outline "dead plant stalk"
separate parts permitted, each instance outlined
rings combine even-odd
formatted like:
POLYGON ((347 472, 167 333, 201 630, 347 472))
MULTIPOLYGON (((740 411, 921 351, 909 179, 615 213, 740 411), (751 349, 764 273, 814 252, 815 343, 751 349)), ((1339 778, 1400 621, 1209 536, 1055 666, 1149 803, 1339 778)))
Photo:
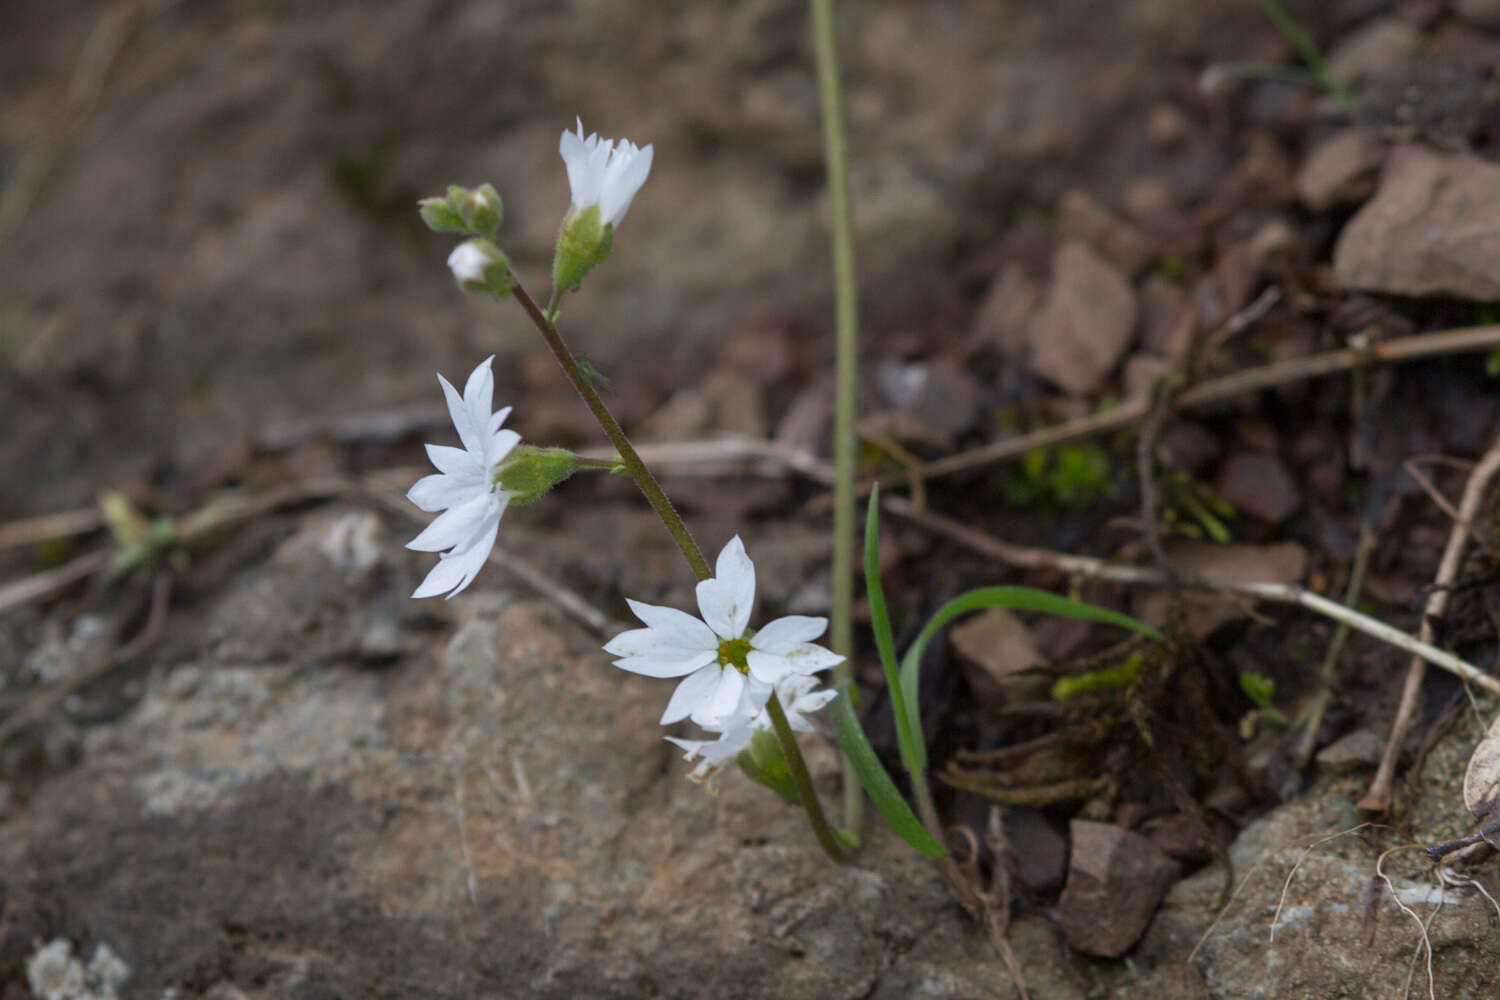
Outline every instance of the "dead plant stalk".
MULTIPOLYGON (((1457 575, 1467 540, 1488 486, 1500 468, 1500 439, 1498 437, 1473 471, 1465 487, 1419 628, 1418 637, 1424 644, 1432 639, 1432 622, 1441 619, 1445 611, 1452 584, 1457 575)), ((1422 656, 1414 655, 1409 665, 1400 701, 1379 767, 1358 808, 1368 813, 1383 814, 1389 810, 1398 756, 1416 709, 1426 665, 1422 656)), ((1479 685, 1496 692, 1489 682, 1479 685)))

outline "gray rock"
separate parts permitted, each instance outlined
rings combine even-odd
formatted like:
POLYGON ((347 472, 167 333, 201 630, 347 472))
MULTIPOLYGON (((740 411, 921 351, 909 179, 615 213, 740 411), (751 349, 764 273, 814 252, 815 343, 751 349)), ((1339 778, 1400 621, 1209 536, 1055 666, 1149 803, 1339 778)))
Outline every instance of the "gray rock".
POLYGON ((992 282, 974 318, 968 347, 992 346, 1007 358, 1018 360, 1024 356, 1028 348, 1028 328, 1040 304, 1042 290, 1021 265, 1012 263, 1003 268, 992 282))
POLYGON ((1054 256, 1052 280, 1042 309, 1030 324, 1031 370, 1072 394, 1081 395, 1095 390, 1115 367, 1129 345, 1135 325, 1136 302, 1134 293, 1120 272, 1081 243, 1067 243, 1054 256))
POLYGON ((1134 276, 1147 264, 1152 252, 1151 245, 1140 231, 1106 207, 1085 191, 1073 189, 1064 193, 1058 203, 1057 232, 1060 239, 1085 243, 1127 276, 1134 276))
POLYGON ((1218 493, 1238 511, 1271 524, 1279 523, 1292 514, 1301 504, 1301 495, 1293 478, 1279 458, 1272 454, 1256 451, 1241 451, 1230 456, 1222 468, 1217 487, 1218 493))
POLYGON ((950 358, 939 358, 931 361, 910 362, 888 359, 874 366, 873 380, 882 401, 889 408, 887 430, 899 440, 930 447, 951 448, 959 435, 971 428, 977 419, 981 389, 975 378, 950 358))
POLYGON ((130 969, 106 942, 97 944, 87 966, 74 956, 71 942, 64 938, 58 938, 41 947, 26 962, 27 983, 35 1000, 116 1000, 119 990, 129 978, 130 969))
POLYGON ((1350 128, 1337 133, 1317 145, 1306 157, 1296 177, 1297 194, 1303 203, 1315 211, 1323 211, 1336 206, 1358 202, 1374 192, 1376 174, 1385 157, 1385 146, 1372 131, 1360 128, 1350 128))
POLYGON ((1012 698, 1021 690, 1040 695, 1049 683, 1045 676, 1017 677, 1047 663, 1028 627, 1012 612, 1004 608, 995 607, 986 609, 953 628, 949 636, 961 657, 965 674, 979 702, 1005 701, 1008 692, 1012 698))
MULTIPOLYGON (((1202 907, 1223 899, 1224 869, 1213 865, 1173 886, 1135 953, 1136 960, 1193 950, 1196 965, 1213 1000, 1277 1000, 1284 997, 1371 997, 1429 993, 1426 958, 1410 963, 1422 934, 1392 896, 1429 923, 1425 934, 1432 947, 1433 992, 1439 996, 1487 996, 1500 969, 1500 952, 1493 940, 1494 907, 1477 892, 1435 886, 1429 864, 1419 851, 1394 851, 1382 860, 1382 850, 1409 842, 1402 836, 1374 846, 1364 840, 1347 804, 1362 795, 1366 779, 1349 776, 1331 779, 1244 828, 1229 851, 1237 877, 1233 895, 1217 916, 1205 923, 1202 907), (1376 875, 1377 863, 1390 880, 1389 886, 1376 875)), ((1452 751, 1465 740, 1444 740, 1420 780, 1425 786, 1408 817, 1425 843, 1467 830, 1467 811, 1446 792, 1459 781, 1460 761, 1452 751)))
POLYGON ((1295 258, 1300 251, 1298 235, 1287 221, 1277 218, 1268 220, 1259 227, 1246 244, 1249 265, 1253 272, 1260 275, 1274 274, 1295 258))
POLYGON ((1175 367, 1175 363, 1169 359, 1152 354, 1138 352, 1131 355, 1124 366, 1122 378, 1125 398, 1148 396, 1155 384, 1175 367))
POLYGON ((1374 198, 1354 216, 1339 235, 1334 255, 1335 278, 1344 288, 1403 295, 1449 295, 1480 301, 1500 300, 1500 167, 1471 156, 1438 154, 1413 145, 1393 151, 1374 198))
POLYGON ((1345 735, 1317 752, 1316 761, 1322 767, 1334 773, 1352 770, 1363 766, 1379 764, 1384 748, 1384 741, 1375 733, 1367 729, 1360 729, 1345 735))
POLYGON ((1061 923, 1070 946, 1089 954, 1107 957, 1119 957, 1138 940, 1167 891, 1180 875, 1180 867, 1146 838, 1112 824, 1076 820, 1070 825, 1071 852, 1068 876, 1060 902, 1061 923))
POLYGON ((1283 542, 1266 545, 1234 544, 1223 545, 1184 539, 1172 541, 1168 548, 1168 561, 1174 572, 1191 576, 1203 576, 1211 580, 1240 580, 1291 583, 1300 581, 1307 570, 1308 555, 1305 549, 1295 542, 1283 542))
POLYGON ((1420 53, 1422 39, 1417 29, 1400 18, 1389 16, 1375 19, 1343 37, 1330 50, 1327 57, 1328 69, 1333 76, 1347 87, 1354 87, 1369 77, 1375 76, 1420 53))
POLYGON ((1142 343, 1145 349, 1156 355, 1169 358, 1181 358, 1190 347, 1192 336, 1198 325, 1197 312, 1185 291, 1177 284, 1158 275, 1148 275, 1142 284, 1140 292, 1142 343))
MULTIPOLYGON (((242 633, 239 666, 218 662, 212 621, 237 616, 242 600, 208 601, 174 619, 174 635, 199 637, 199 651, 178 647, 191 681, 174 684, 169 668, 154 674, 141 703, 71 772, 45 785, 0 827, 0 879, 9 893, 40 892, 65 924, 86 923, 132 970, 131 993, 156 998, 173 986, 193 996, 212 986, 226 996, 373 995, 397 982, 424 996, 564 997, 709 996, 818 998, 869 995, 877 977, 917 969, 901 958, 919 938, 939 944, 923 962, 967 967, 957 980, 968 996, 1009 996, 974 987, 997 967, 980 938, 969 934, 933 865, 875 831, 859 865, 836 867, 821 856, 801 814, 733 773, 720 778, 717 798, 691 782, 657 721, 672 685, 617 671, 589 637, 550 608, 493 589, 489 571, 472 590, 431 610, 453 616, 454 629, 377 674, 336 661, 288 659, 274 630, 242 633), (266 955, 250 942, 273 937, 289 946, 266 955)), ((289 603, 313 601, 312 621, 349 609, 341 577, 329 567, 316 593, 282 586, 259 589, 256 619, 290 618, 289 603)), ((328 562, 308 530, 243 575, 328 562)), ((839 766, 829 745, 809 737, 809 764, 823 785, 839 766)))

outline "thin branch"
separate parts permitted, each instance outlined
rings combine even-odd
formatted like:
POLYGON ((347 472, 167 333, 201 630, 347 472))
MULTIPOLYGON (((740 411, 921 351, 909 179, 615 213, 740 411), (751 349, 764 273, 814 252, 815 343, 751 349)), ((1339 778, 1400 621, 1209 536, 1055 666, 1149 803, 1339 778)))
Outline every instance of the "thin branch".
MULTIPOLYGON (((1298 605, 1409 652, 1494 693, 1500 694, 1500 682, 1458 657, 1373 618, 1296 585, 1251 581, 1217 580, 1181 575, 1178 579, 1185 587, 1249 596, 1278 603, 1298 605)), ((942 515, 919 512, 901 497, 883 498, 883 508, 921 524, 965 546, 1018 567, 1032 569, 1052 569, 1089 578, 1135 585, 1162 585, 1168 582, 1167 575, 1154 569, 1109 563, 1092 557, 1069 555, 1005 542, 942 515)))
MULTIPOLYGON (((535 326, 575 390, 585 403, 618 454, 622 464, 675 541, 699 581, 710 579, 713 573, 689 529, 592 384, 584 376, 576 359, 547 313, 540 309, 517 278, 512 274, 514 284, 511 294, 535 326)), ((555 310, 559 292, 555 289, 550 310, 555 310)))
MULTIPOLYGON (((1500 345, 1500 324, 1434 332, 1380 342, 1365 349, 1347 348, 1299 358, 1204 381, 1184 390, 1176 400, 1178 410, 1201 408, 1261 390, 1330 375, 1367 364, 1404 362, 1423 358, 1481 351, 1500 345)), ((1149 410, 1149 400, 1135 397, 1106 412, 1017 437, 1009 438, 927 464, 923 474, 927 479, 973 469, 1023 455, 1034 448, 1055 446, 1099 434, 1122 430, 1145 418, 1149 410)))
POLYGON ((35 574, 0 586, 0 616, 12 609, 46 597, 94 574, 109 564, 111 554, 106 550, 81 556, 60 567, 35 574))
MULTIPOLYGON (((881 495, 881 509, 913 521, 968 548, 1018 568, 1036 570, 1047 569, 1090 578, 1134 585, 1166 585, 1169 581, 1167 574, 1151 568, 1112 563, 1092 557, 1066 554, 1007 542, 931 510, 919 511, 912 502, 899 496, 881 495)), ((1278 603, 1298 605, 1405 650, 1494 693, 1500 694, 1500 682, 1458 657, 1384 623, 1296 585, 1249 581, 1214 580, 1197 577, 1178 577, 1183 585, 1191 588, 1243 595, 1278 603)), ((809 454, 768 441, 728 438, 710 441, 684 442, 661 446, 672 451, 652 454, 658 465, 671 464, 671 457, 697 462, 715 460, 777 460, 821 483, 831 482, 832 472, 825 464, 809 454)))
POLYGON ((0 526, 0 549, 4 549, 32 545, 51 540, 87 534, 104 526, 103 518, 96 507, 61 512, 9 522, 0 526))
MULTIPOLYGON (((1183 391, 1176 402, 1180 410, 1205 407, 1257 391, 1334 374, 1372 363, 1396 364, 1435 357, 1488 350, 1500 345, 1500 324, 1438 331, 1384 341, 1366 349, 1347 348, 1284 362, 1205 381, 1183 391)), ((674 474, 693 474, 692 466, 715 467, 725 462, 763 459, 794 470, 830 488, 834 480, 832 469, 814 454, 761 439, 722 438, 639 445, 638 454, 653 464, 674 466, 674 474)), ((928 479, 1020 456, 1033 448, 1051 446, 1123 429, 1148 415, 1148 402, 1134 398, 1109 411, 1014 438, 1010 438, 926 464, 919 474, 928 479)), ((92 508, 0 524, 0 548, 94 531, 103 523, 92 508)), ((611 447, 581 451, 582 455, 603 460, 617 454, 611 447)), ((405 470, 385 470, 375 475, 405 474, 405 470)), ((306 486, 292 488, 314 498, 306 486)), ((857 493, 868 495, 867 483, 857 493)))
MULTIPOLYGON (((181 542, 190 543, 213 531, 285 506, 338 497, 354 501, 372 502, 417 524, 429 519, 408 504, 391 495, 392 490, 403 490, 425 471, 415 467, 395 467, 374 472, 358 479, 343 477, 321 477, 258 494, 230 493, 216 497, 196 513, 181 519, 181 542)), ((498 546, 491 551, 490 562, 520 579, 598 636, 608 637, 626 627, 522 558, 498 546)), ((0 586, 0 614, 34 600, 41 599, 108 567, 112 553, 106 549, 81 556, 64 566, 0 586)), ((53 516, 81 523, 92 508, 53 516)))
MULTIPOLYGON (((1500 438, 1497 438, 1471 475, 1465 487, 1453 525, 1419 627, 1419 639, 1425 643, 1432 638, 1432 622, 1442 619, 1453 583, 1461 563, 1466 541, 1490 482, 1500 469, 1500 438)), ((1409 665, 1401 697, 1381 762, 1366 794, 1357 806, 1363 811, 1382 814, 1388 811, 1399 753, 1416 709, 1426 665, 1420 656, 1414 656, 1409 665)), ((1485 683, 1487 689, 1496 690, 1485 683)))

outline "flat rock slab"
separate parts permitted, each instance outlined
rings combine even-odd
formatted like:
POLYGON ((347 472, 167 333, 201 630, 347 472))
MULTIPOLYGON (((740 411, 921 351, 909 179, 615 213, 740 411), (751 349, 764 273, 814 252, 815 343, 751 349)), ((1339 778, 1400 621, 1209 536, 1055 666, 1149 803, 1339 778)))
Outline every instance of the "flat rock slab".
MULTIPOLYGON (((656 721, 671 687, 613 669, 596 641, 549 606, 492 587, 505 579, 498 571, 452 602, 409 602, 399 629, 414 649, 379 668, 357 658, 359 615, 409 591, 413 572, 390 533, 366 533, 379 558, 359 571, 335 567, 324 542, 367 514, 315 515, 205 608, 180 610, 141 700, 121 720, 85 730, 81 763, 42 785, 0 829, 0 996, 45 943, 62 940, 83 957, 105 943, 131 971, 122 997, 187 997, 814 998, 918 995, 881 991, 887 982, 922 981, 931 963, 965 996, 1012 997, 1003 967, 952 901, 934 867, 900 844, 878 835, 857 864, 840 868, 822 857, 800 814, 734 774, 724 774, 717 797, 693 782, 656 721), (922 939, 934 941, 915 967, 901 957, 922 939)), ((831 750, 811 744, 811 767, 825 778, 837 767, 831 750)))
POLYGON ((1412 296, 1449 295, 1480 301, 1500 300, 1500 166, 1469 156, 1439 154, 1412 145, 1392 151, 1375 197, 1354 216, 1339 235, 1334 256, 1335 276, 1343 288, 1412 296))

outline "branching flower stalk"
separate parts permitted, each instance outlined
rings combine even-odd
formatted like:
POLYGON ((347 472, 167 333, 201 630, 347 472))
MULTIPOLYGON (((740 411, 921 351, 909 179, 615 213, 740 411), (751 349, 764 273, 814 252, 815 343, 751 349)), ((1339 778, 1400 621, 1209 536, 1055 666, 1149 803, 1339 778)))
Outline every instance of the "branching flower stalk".
POLYGON ((689 718, 717 740, 671 740, 700 762, 693 776, 710 776, 734 758, 751 777, 805 808, 821 846, 836 863, 851 860, 850 844, 826 820, 794 734, 812 729, 804 714, 827 706, 835 692, 819 688, 812 675, 846 660, 812 642, 827 629, 827 619, 788 615, 756 630, 748 628, 755 595, 755 569, 738 537, 725 547, 712 571, 688 528, 612 414, 556 326, 561 299, 611 252, 615 230, 650 171, 653 149, 584 134, 580 122, 576 132, 564 132, 558 149, 567 167, 573 200, 560 226, 553 264, 553 291, 544 311, 517 279, 494 239, 501 221, 500 197, 489 184, 473 190, 451 186, 445 197, 422 200, 421 215, 432 229, 469 236, 447 260, 456 281, 465 290, 516 299, 617 452, 618 460, 582 462, 569 451, 521 446, 519 435, 501 428, 510 408, 491 413, 493 382, 488 359, 471 373, 462 396, 439 375, 463 449, 428 445, 437 472, 416 485, 408 497, 424 510, 445 512, 408 546, 441 553, 439 562, 413 596, 455 595, 468 586, 492 549, 499 520, 508 505, 537 499, 581 467, 603 468, 630 476, 667 529, 697 578, 701 620, 676 609, 629 602, 646 627, 621 633, 605 646, 621 668, 649 676, 683 678, 662 716, 663 725, 689 718), (774 732, 774 751, 762 738, 774 732))
MULTIPOLYGON (((687 526, 594 387, 584 376, 575 357, 554 325, 517 280, 513 294, 619 454, 624 471, 636 484, 673 538, 700 582, 712 579, 713 573, 687 526)), ((767 699, 765 706, 800 800, 808 816, 820 845, 833 861, 842 864, 852 860, 852 854, 832 828, 823 812, 803 757, 775 691, 767 699)), ((560 295, 554 292, 554 312, 560 295)))
POLYGON ((625 472, 636 484, 671 535, 699 580, 710 578, 712 573, 701 551, 686 525, 595 389, 585 377, 576 358, 554 325, 521 284, 516 280, 513 290, 514 297, 540 334, 577 393, 583 400, 619 455, 625 472))

